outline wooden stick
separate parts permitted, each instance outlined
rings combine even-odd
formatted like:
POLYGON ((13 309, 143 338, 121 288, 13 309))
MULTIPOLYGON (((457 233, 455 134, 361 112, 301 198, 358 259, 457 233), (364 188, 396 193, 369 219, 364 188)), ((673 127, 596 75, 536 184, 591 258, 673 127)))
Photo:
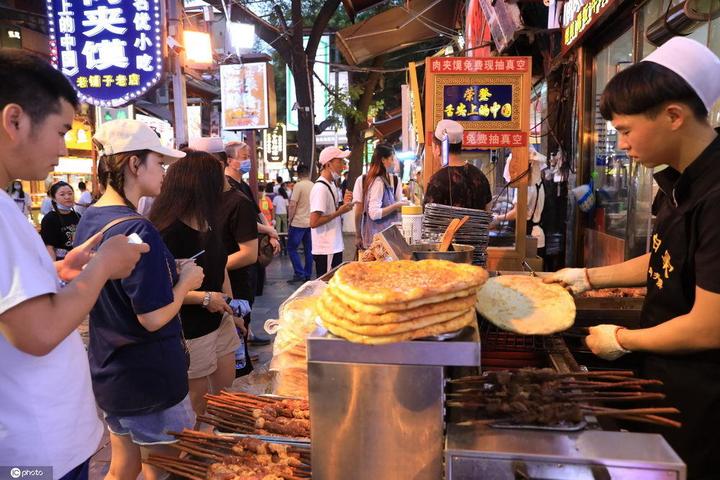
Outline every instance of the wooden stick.
POLYGON ((589 410, 596 416, 611 414, 639 414, 643 415, 650 414, 679 414, 680 412, 678 409, 671 407, 643 408, 627 409, 620 409, 586 405, 579 405, 582 409, 589 410))
POLYGON ((677 421, 672 420, 661 416, 651 415, 638 416, 632 415, 615 415, 614 418, 626 420, 665 426, 676 428, 682 428, 682 423, 677 421))

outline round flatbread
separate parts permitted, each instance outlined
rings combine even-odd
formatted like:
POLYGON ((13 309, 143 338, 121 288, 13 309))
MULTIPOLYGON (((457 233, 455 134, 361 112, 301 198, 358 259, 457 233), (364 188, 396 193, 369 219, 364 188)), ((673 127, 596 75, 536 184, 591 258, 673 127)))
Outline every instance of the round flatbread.
POLYGON ((422 306, 445 302, 457 298, 467 297, 471 295, 474 297, 478 288, 472 288, 444 294, 441 294, 408 302, 403 302, 380 305, 381 304, 368 304, 348 296, 338 289, 331 281, 323 293, 328 292, 338 299, 350 309, 356 312, 363 313, 375 314, 379 315, 391 312, 397 312, 409 310, 422 306))
POLYGON ((419 338, 447 333, 456 331, 470 324, 475 321, 475 314, 474 310, 470 310, 466 313, 448 321, 406 332, 388 335, 376 336, 363 335, 352 332, 340 326, 327 321, 324 318, 322 321, 325 327, 336 336, 344 338, 349 341, 356 343, 379 345, 407 341, 419 338))
POLYGON ((324 321, 343 328, 354 333, 371 336, 380 336, 396 334, 411 331, 446 322, 468 313, 469 308, 463 311, 444 313, 420 317, 402 322, 397 322, 382 324, 359 324, 336 315, 326 307, 323 301, 320 301, 317 307, 320 318, 324 321))
POLYGON ((483 268, 466 264, 460 264, 442 260, 427 260, 417 261, 402 260, 390 262, 354 262, 341 267, 329 282, 342 294, 367 304, 380 305, 401 303, 478 287, 487 280, 488 274, 483 268))
POLYGON ((456 316, 470 308, 474 307, 476 300, 475 292, 469 295, 444 301, 422 305, 411 309, 378 314, 356 311, 343 302, 340 298, 335 296, 330 289, 326 289, 320 299, 323 307, 337 317, 350 321, 358 325, 379 325, 406 321, 434 315, 445 316, 446 320, 452 317, 448 315, 456 316))
POLYGON ((560 284, 544 284, 541 278, 521 275, 504 275, 489 279, 477 293, 477 311, 492 323, 501 329, 521 334, 532 335, 546 335, 566 330, 574 324, 576 308, 572 297, 560 284))

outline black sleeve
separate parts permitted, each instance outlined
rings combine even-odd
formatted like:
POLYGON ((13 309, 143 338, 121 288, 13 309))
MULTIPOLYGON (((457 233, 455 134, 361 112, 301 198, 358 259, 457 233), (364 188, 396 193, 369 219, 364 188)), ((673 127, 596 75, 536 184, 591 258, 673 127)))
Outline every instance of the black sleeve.
POLYGON ((60 231, 61 227, 57 212, 52 211, 43 217, 41 224, 41 236, 45 245, 52 246, 58 248, 65 248, 64 243, 65 243, 60 231))
POLYGON ((231 212, 231 231, 236 242, 242 243, 259 238, 258 237, 257 217, 253 208, 253 203, 248 199, 238 195, 238 200, 234 208, 231 212))
POLYGON ((720 190, 708 196, 699 207, 697 215, 697 229, 695 233, 698 243, 695 252, 695 269, 696 285, 705 290, 715 293, 720 293, 720 224, 717 220, 720 216, 720 190))

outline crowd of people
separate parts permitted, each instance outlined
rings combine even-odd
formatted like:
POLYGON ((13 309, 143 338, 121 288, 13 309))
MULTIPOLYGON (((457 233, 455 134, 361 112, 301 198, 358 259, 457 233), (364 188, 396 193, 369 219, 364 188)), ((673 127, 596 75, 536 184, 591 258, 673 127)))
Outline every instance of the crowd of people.
MULTIPOLYGON (((398 219, 398 211, 406 202, 396 171, 397 160, 391 146, 377 145, 368 173, 358 178, 352 192, 337 189, 350 152, 327 146, 319 155, 319 177, 312 183, 306 165, 297 166, 298 182, 275 181, 262 186, 259 199, 243 177, 251 171, 250 147, 241 141, 225 144, 218 138, 201 138, 183 151, 165 147, 152 129, 136 119, 104 122, 92 137, 98 156, 98 180, 101 196, 94 202, 82 184, 77 203, 72 186, 62 181, 51 186, 39 236, 27 219, 32 205, 21 181, 43 181, 67 150, 64 142, 79 103, 75 90, 63 75, 39 57, 18 50, 0 49, 0 185, 10 187, 0 197, 0 465, 53 466, 53 479, 87 479, 89 461, 101 439, 103 425, 96 412, 99 405, 110 433, 112 454, 108 479, 163 479, 166 473, 141 462, 147 453, 177 454, 167 445, 175 440, 168 432, 197 426, 196 417, 204 412, 204 393, 218 391, 253 369, 248 350, 252 305, 263 288, 267 258, 280 253, 285 236, 296 283, 322 276, 342 261, 344 246, 342 216, 354 210, 358 248, 367 247, 373 235, 398 219), (76 328, 89 316, 88 352, 76 328)), ((709 49, 687 38, 673 38, 644 60, 623 70, 610 81, 599 101, 601 115, 617 129, 620 145, 636 162, 647 167, 668 166, 654 175, 661 189, 652 208, 657 217, 649 253, 620 264, 594 268, 567 268, 546 276, 545 282, 558 282, 576 294, 593 288, 647 285, 647 294, 639 323, 631 328, 608 324, 591 327, 585 343, 597 355, 610 361, 633 352, 640 356, 642 377, 662 379, 669 404, 679 407, 683 428, 664 435, 687 464, 691 478, 718 478, 716 428, 718 423, 720 344, 717 222, 720 137, 708 122, 708 113, 720 96, 720 86, 708 72, 720 74, 720 60, 709 49)), ((459 123, 443 119, 436 127, 430 149, 447 164, 429 179, 424 201, 482 210, 492 201, 487 177, 461 157, 463 132, 459 123)), ((534 227, 541 191, 538 183, 534 209, 525 219, 534 227)))

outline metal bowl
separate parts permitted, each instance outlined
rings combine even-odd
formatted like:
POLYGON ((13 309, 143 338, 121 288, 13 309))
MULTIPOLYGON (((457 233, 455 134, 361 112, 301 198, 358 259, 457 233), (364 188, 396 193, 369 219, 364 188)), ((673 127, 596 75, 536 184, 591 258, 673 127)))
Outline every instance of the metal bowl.
POLYGON ((415 260, 434 259, 446 260, 456 263, 464 263, 471 264, 473 260, 474 246, 454 243, 452 245, 453 250, 445 252, 438 252, 439 243, 434 243, 430 244, 417 244, 411 246, 415 260))

